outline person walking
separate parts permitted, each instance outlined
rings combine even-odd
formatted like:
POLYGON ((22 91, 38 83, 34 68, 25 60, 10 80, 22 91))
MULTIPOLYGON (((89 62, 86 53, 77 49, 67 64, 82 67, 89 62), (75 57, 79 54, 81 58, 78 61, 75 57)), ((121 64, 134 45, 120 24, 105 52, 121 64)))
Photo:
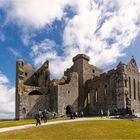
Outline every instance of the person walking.
POLYGON ((80 117, 84 117, 84 115, 83 111, 81 111, 80 116, 80 117))
POLYGON ((103 116, 103 109, 101 109, 101 119, 103 116))
POLYGON ((38 112, 35 117, 36 121, 36 126, 41 125, 41 116, 40 112, 38 112))
POLYGON ((109 119, 110 113, 109 108, 107 111, 107 116, 109 119))
POLYGON ((74 112, 70 111, 70 119, 73 119, 73 113, 74 112))
POLYGON ((76 115, 75 111, 74 113, 73 111, 73 119, 75 119, 76 115))
POLYGON ((47 122, 48 118, 48 114, 46 110, 46 108, 42 113, 43 119, 45 124, 47 122))

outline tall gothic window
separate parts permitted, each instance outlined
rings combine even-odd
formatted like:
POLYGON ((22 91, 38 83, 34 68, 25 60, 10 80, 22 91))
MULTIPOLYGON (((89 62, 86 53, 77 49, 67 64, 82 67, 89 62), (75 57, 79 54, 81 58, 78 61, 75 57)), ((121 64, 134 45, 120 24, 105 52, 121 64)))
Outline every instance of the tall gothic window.
POLYGON ((98 89, 96 87, 95 96, 95 101, 98 102, 98 89))
POLYGON ((125 86, 127 89, 127 80, 125 80, 125 86))
POLYGON ((87 99, 87 103, 90 104, 90 93, 88 93, 87 99))
POLYGON ((104 90, 105 97, 107 94, 107 85, 105 85, 104 90))
POLYGON ((136 101, 136 86, 135 79, 133 79, 133 86, 134 98, 136 101))
POLYGON ((138 98, 140 101, 140 84, 138 80, 138 98))
POLYGON ((129 77, 129 96, 131 99, 131 77, 129 77))

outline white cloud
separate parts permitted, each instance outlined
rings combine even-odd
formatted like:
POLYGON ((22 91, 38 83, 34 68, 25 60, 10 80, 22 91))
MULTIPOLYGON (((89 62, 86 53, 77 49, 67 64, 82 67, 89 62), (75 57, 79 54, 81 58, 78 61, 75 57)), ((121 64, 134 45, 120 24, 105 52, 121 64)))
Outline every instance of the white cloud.
POLYGON ((91 63, 92 63, 98 66, 105 66, 116 62, 118 57, 121 57, 125 55, 125 49, 130 46, 133 41, 134 41, 140 30, 140 10, 139 12, 140 5, 140 1, 134 0, 103 0, 74 0, 70 3, 75 7, 76 15, 71 18, 72 19, 64 18, 66 22, 63 37, 63 47, 61 48, 64 52, 62 56, 59 56, 55 48, 55 42, 52 46, 45 43, 42 45, 45 40, 38 44, 32 46, 32 56, 34 60, 35 64, 41 64, 46 58, 51 60, 50 62, 53 75, 57 75, 62 74, 65 68, 72 64, 72 57, 79 53, 85 53, 91 57, 91 63), (33 57, 33 54, 37 54, 35 53, 39 54, 33 57), (35 48, 39 48, 36 51, 35 48), (48 51, 48 47, 50 50, 52 51, 48 51))
POLYGON ((0 73, 0 119, 13 118, 15 117, 15 112, 14 114, 15 110, 15 89, 14 87, 10 88, 9 89, 8 84, 9 80, 8 79, 4 74, 0 73))
POLYGON ((71 51, 75 46, 78 46, 78 52, 83 53, 85 53, 91 57, 92 63, 97 64, 95 65, 101 66, 105 64, 110 64, 116 62, 117 58, 124 55, 123 50, 128 47, 138 34, 140 29, 140 25, 136 24, 139 22, 140 18, 140 12, 137 10, 140 8, 140 4, 137 0, 133 1, 132 0, 124 1, 126 0, 121 1, 117 0, 113 1, 114 0, 102 0, 100 4, 99 3, 99 2, 87 0, 85 3, 85 1, 79 2, 77 8, 78 14, 73 18, 68 21, 64 33, 64 46, 69 47, 71 51))
POLYGON ((0 84, 3 84, 1 85, 6 84, 10 81, 8 79, 4 74, 0 73, 0 84))
MULTIPOLYGON (((0 2, 0 6, 7 5, 4 7, 9 7, 5 10, 7 11, 8 19, 21 25, 24 27, 31 27, 31 26, 35 29, 40 29, 47 28, 47 24, 51 26, 53 22, 57 19, 61 21, 62 17, 65 21, 65 28, 63 34, 63 46, 60 48, 63 49, 63 54, 58 54, 55 46, 56 44, 52 41, 50 42, 46 39, 39 43, 32 45, 32 50, 31 55, 34 60, 34 64, 41 64, 46 59, 50 59, 50 65, 56 70, 53 70, 53 74, 58 75, 56 72, 62 75, 63 70, 72 63, 71 60, 73 56, 79 53, 85 53, 91 57, 91 63, 92 63, 98 66, 108 65, 116 62, 117 58, 125 55, 125 49, 130 46, 132 42, 138 34, 140 30, 140 0, 77 0, 16 0, 6 0, 0 2), (65 9, 68 5, 72 7, 75 11, 75 15, 70 18, 66 17, 65 9), (64 66, 60 68, 59 65, 64 66), (65 61, 68 60, 68 62, 65 61)), ((31 45, 30 41, 32 37, 30 36, 23 36, 23 40, 25 44, 31 45)), ((31 41, 32 43, 35 41, 31 41)))
POLYGON ((47 39, 43 40, 43 41, 32 46, 31 56, 34 60, 34 64, 37 66, 39 66, 45 62, 47 60, 49 60, 49 65, 51 72, 53 76, 53 77, 57 78, 62 76, 63 71, 68 67, 69 67, 71 63, 70 64, 71 60, 68 60, 67 57, 63 56, 59 56, 57 53, 56 49, 60 49, 59 48, 57 48, 61 46, 57 46, 56 43, 48 39, 47 39))
POLYGON ((20 53, 16 50, 11 47, 8 48, 11 53, 16 57, 22 57, 20 53))
POLYGON ((9 18, 13 20, 16 20, 20 24, 25 25, 23 24, 34 26, 35 28, 39 28, 43 27, 47 24, 50 24, 56 19, 60 20, 64 13, 63 11, 65 7, 71 0, 36 0, 7 0, 9 4, 10 9, 8 13, 9 18))
POLYGON ((6 6, 4 5, 6 4, 5 0, 0 0, 0 7, 6 6))

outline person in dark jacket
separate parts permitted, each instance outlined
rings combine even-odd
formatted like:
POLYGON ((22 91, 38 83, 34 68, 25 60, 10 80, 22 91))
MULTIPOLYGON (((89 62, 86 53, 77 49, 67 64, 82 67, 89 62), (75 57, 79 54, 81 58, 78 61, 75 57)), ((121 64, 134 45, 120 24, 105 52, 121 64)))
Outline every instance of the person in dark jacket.
POLYGON ((43 119, 45 124, 47 122, 48 118, 48 114, 46 110, 46 108, 42 113, 43 119))
POLYGON ((38 112, 35 117, 36 121, 36 126, 41 125, 41 116, 40 112, 38 112))

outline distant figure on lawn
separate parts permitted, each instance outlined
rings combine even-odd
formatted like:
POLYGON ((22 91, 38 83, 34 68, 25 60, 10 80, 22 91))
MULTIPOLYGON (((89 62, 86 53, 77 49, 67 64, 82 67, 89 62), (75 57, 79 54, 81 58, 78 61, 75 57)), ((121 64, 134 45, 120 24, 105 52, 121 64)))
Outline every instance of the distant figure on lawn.
POLYGON ((109 119, 110 113, 109 108, 107 111, 107 116, 109 119))
POLYGON ((116 116, 118 111, 117 110, 115 107, 114 112, 115 116, 116 116))
POLYGON ((46 108, 42 113, 43 119, 45 124, 47 122, 48 118, 48 111, 47 113, 46 108))
POLYGON ((74 112, 70 111, 70 119, 73 119, 73 113, 74 112))
POLYGON ((78 112, 75 112, 75 117, 78 117, 78 112))
POLYGON ((53 112, 53 117, 55 120, 56 116, 56 112, 53 112))
POLYGON ((101 119, 103 116, 103 109, 101 109, 101 119))
POLYGON ((84 117, 84 114, 82 110, 80 113, 80 117, 84 117))
POLYGON ((76 112, 73 112, 73 118, 74 120, 76 116, 76 112))
POLYGON ((39 111, 36 115, 35 117, 36 121, 36 126, 41 125, 41 112, 39 111))

